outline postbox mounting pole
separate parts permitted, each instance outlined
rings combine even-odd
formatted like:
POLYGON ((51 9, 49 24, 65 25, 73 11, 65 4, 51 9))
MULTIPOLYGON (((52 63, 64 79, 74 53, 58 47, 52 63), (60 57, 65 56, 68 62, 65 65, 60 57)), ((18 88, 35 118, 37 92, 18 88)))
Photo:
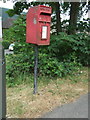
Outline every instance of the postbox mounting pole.
POLYGON ((38 45, 35 45, 35 56, 34 69, 34 92, 32 93, 36 94, 37 92, 37 79, 38 67, 38 45))

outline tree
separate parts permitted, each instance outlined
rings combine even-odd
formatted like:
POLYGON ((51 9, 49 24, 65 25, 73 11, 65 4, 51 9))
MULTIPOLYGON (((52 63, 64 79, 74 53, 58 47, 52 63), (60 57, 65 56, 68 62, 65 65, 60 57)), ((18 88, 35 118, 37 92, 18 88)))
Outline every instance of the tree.
POLYGON ((9 15, 10 16, 12 17, 15 13, 16 14, 20 15, 25 8, 27 9, 32 5, 33 6, 46 4, 45 5, 47 4, 51 6, 53 10, 54 13, 55 11, 56 17, 56 22, 55 27, 56 25, 56 30, 57 34, 62 31, 61 23, 60 12, 60 3, 58 2, 49 2, 51 3, 47 2, 33 2, 29 3, 25 2, 16 2, 13 9, 11 9, 8 11, 7 12, 9 15))
MULTIPOLYGON (((26 2, 16 2, 13 9, 11 9, 8 11, 6 12, 10 15, 8 16, 14 16, 12 15, 16 14, 20 15, 25 8, 27 9, 31 6, 42 5, 47 5, 47 4, 52 7, 52 14, 54 14, 54 16, 52 18, 52 24, 51 28, 53 29, 53 28, 55 29, 55 33, 60 34, 58 33, 63 31, 63 28, 62 30, 63 26, 65 30, 64 31, 68 31, 68 34, 75 34, 77 29, 78 29, 79 31, 79 27, 77 28, 77 21, 80 21, 80 17, 83 13, 83 10, 82 10, 86 4, 86 2, 82 3, 78 2, 67 2, 69 3, 65 2, 62 3, 58 2, 32 2, 28 3, 27 0, 24 1, 26 2), (70 19, 65 21, 62 21, 61 23, 61 11, 64 11, 64 13, 68 11, 66 10, 71 10, 69 11, 70 13, 70 19), (67 21, 69 24, 69 25, 66 23, 67 21), (62 25, 64 24, 65 26, 62 25)), ((80 24, 81 26, 81 23, 80 24)))
POLYGON ((60 3, 58 2, 55 3, 56 11, 56 28, 57 34, 60 32, 62 32, 61 20, 60 15, 60 3))
POLYGON ((83 15, 83 14, 87 14, 88 10, 87 3, 85 2, 80 2, 82 3, 78 2, 73 2, 69 3, 71 4, 70 10, 70 14, 69 27, 68 33, 71 34, 75 34, 77 29, 78 30, 80 31, 82 29, 83 31, 85 30, 83 29, 88 30, 87 26, 88 28, 88 22, 85 22, 89 20, 87 18, 84 22, 84 20, 82 21, 80 20, 83 15), (81 25, 79 29, 78 24, 80 24, 80 26, 82 22, 82 28, 81 27, 81 25))
POLYGON ((71 2, 70 13, 69 27, 69 32, 68 30, 69 34, 75 34, 76 30, 76 28, 77 21, 79 10, 80 2, 71 2))

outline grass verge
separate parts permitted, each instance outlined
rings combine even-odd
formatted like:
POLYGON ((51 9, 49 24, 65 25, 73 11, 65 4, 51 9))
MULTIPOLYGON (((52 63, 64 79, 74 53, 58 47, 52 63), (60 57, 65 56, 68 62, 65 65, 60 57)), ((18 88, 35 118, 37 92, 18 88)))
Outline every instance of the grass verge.
POLYGON ((74 101, 80 97, 80 95, 84 94, 88 92, 88 68, 83 68, 78 72, 80 73, 74 73, 74 75, 65 77, 66 78, 57 78, 54 80, 44 77, 40 78, 42 77, 38 78, 41 79, 38 83, 38 94, 34 95, 33 92, 33 87, 32 85, 23 83, 22 85, 17 85, 16 87, 8 88, 7 86, 7 117, 10 118, 36 118, 40 117, 47 112, 51 111, 56 107, 62 105, 66 103, 69 103, 74 101))

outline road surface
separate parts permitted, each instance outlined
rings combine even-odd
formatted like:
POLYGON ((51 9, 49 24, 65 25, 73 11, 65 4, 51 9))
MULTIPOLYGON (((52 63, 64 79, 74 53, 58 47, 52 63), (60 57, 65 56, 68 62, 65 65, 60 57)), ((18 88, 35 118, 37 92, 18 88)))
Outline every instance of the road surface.
MULTIPOLYGON (((41 117, 44 118, 88 118, 88 94, 81 96, 79 99, 74 102, 67 104, 66 104, 62 106, 58 107, 51 112, 47 113, 41 117)), ((90 97, 90 94, 89 95, 90 97)))

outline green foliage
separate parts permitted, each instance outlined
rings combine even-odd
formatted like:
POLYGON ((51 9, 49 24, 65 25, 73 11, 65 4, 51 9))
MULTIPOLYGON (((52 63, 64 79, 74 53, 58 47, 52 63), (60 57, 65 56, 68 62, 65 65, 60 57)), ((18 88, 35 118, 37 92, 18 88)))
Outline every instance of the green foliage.
POLYGON ((78 33, 80 34, 74 35, 72 36, 74 40, 72 47, 72 48, 75 53, 77 57, 78 61, 84 65, 89 65, 89 63, 87 62, 89 62, 90 48, 90 36, 88 34, 82 33, 78 33))
POLYGON ((4 34, 3 39, 6 40, 7 40, 11 42, 17 42, 22 41, 20 42, 25 42, 26 37, 25 39, 26 36, 25 31, 26 33, 26 16, 25 15, 21 15, 21 17, 20 15, 16 21, 15 20, 13 26, 8 29, 4 31, 4 34))
POLYGON ((8 10, 7 12, 10 17, 11 17, 16 14, 19 15, 22 13, 25 8, 28 9, 28 7, 32 6, 29 4, 31 3, 23 2, 16 2, 13 9, 8 10))
MULTIPOLYGON (((73 72, 73 71, 77 70, 78 66, 80 66, 80 62, 81 63, 84 65, 88 65, 88 57, 90 53, 89 48, 90 50, 90 44, 89 37, 87 34, 83 33, 79 33, 75 35, 69 35, 63 32, 62 32, 58 34, 60 35, 51 35, 51 42, 49 46, 39 46, 39 55, 38 74, 40 76, 59 77, 67 76, 68 74, 72 74, 73 72)), ((4 39, 10 41, 15 42, 14 53, 13 55, 8 55, 6 56, 7 66, 6 70, 7 82, 9 86, 12 86, 16 84, 20 84, 24 79, 21 78, 24 78, 25 78, 26 74, 28 77, 32 75, 30 74, 33 74, 34 68, 34 45, 30 44, 28 44, 25 42, 26 38, 26 27, 25 16, 20 16, 14 23, 14 24, 9 30, 5 31, 4 35, 4 39), (18 82, 18 78, 21 76, 24 76, 22 77, 21 77, 19 81, 18 82)), ((30 79, 31 81, 33 80, 31 79, 30 79)))
POLYGON ((9 16, 11 17, 15 15, 14 10, 13 9, 9 9, 9 10, 5 12, 8 13, 9 16))
POLYGON ((8 49, 8 48, 10 44, 10 42, 6 40, 5 40, 1 42, 3 43, 2 44, 4 48, 4 49, 8 49))
POLYGON ((82 63, 84 65, 88 65, 88 57, 90 54, 90 50, 89 52, 90 46, 89 36, 90 37, 88 34, 84 33, 79 33, 75 35, 68 35, 65 33, 61 33, 57 36, 53 35, 52 37, 51 35, 51 42, 52 42, 50 46, 48 47, 49 51, 47 51, 53 55, 53 56, 58 58, 58 60, 62 61, 67 60, 68 60, 68 59, 72 61, 72 57, 71 56, 74 55, 73 57, 76 58, 76 61, 82 63))
MULTIPOLYGON (((6 73, 8 86, 11 86, 22 83, 22 82, 26 80, 21 80, 21 78, 18 82, 17 78, 18 78, 22 75, 27 74, 28 77, 33 74, 34 70, 34 53, 32 52, 31 51, 29 55, 25 54, 27 53, 19 54, 21 53, 14 55, 7 55, 7 61, 6 65, 7 63, 6 70, 7 68, 6 73)), ((73 70, 75 70, 78 66, 76 62, 75 61, 71 62, 66 61, 62 62, 60 62, 56 59, 55 58, 51 58, 46 54, 41 54, 43 53, 39 54, 39 58, 38 71, 38 75, 41 76, 57 77, 62 77, 68 75, 66 74, 71 74, 73 70)))
POLYGON ((88 19, 81 21, 80 20, 77 24, 77 31, 84 32, 82 31, 86 32, 85 31, 89 32, 90 31, 89 26, 90 28, 90 22, 88 21, 90 21, 89 17, 88 19))
MULTIPOLYGON (((41 76, 58 77, 62 77, 72 73, 72 71, 78 70, 77 69, 79 64, 77 64, 77 58, 74 53, 70 53, 74 51, 70 48, 70 46, 68 42, 70 42, 74 39, 69 40, 71 36, 68 37, 68 35, 64 33, 60 33, 60 35, 58 36, 52 35, 51 38, 51 45, 49 46, 39 46, 39 58, 38 71, 38 75, 41 76), (69 48, 71 50, 68 52, 69 48)), ((33 74, 34 68, 34 46, 32 44, 28 44, 19 42, 19 43, 17 42, 14 49, 15 53, 16 54, 7 56, 7 78, 8 84, 9 82, 12 87, 12 84, 19 84, 20 81, 16 81, 16 77, 20 75, 21 74, 26 74, 26 72, 29 76, 29 74, 33 74)))
POLYGON ((57 77, 55 76, 59 77, 63 77, 67 75, 67 74, 71 74, 72 71, 75 70, 78 65, 77 63, 73 61, 74 62, 70 62, 66 61, 60 62, 57 58, 53 58, 52 56, 52 58, 47 55, 49 54, 44 54, 40 56, 40 60, 39 67, 40 71, 38 72, 43 75, 47 75, 53 77, 57 77))
POLYGON ((14 39, 13 32, 13 28, 12 27, 8 29, 3 31, 3 40, 5 41, 14 42, 15 40, 14 39))
POLYGON ((61 3, 63 13, 66 13, 67 11, 70 7, 70 3, 68 2, 63 2, 65 3, 61 3))
MULTIPOLYGON (((18 81, 17 77, 18 79, 21 75, 25 76, 23 75, 27 73, 29 74, 33 72, 32 71, 33 67, 34 67, 32 63, 29 63, 32 61, 29 61, 29 59, 30 57, 24 54, 20 54, 18 55, 7 55, 6 58, 6 77, 8 85, 9 86, 14 86, 16 84, 21 84, 19 83, 24 82, 22 81, 24 80, 20 81, 21 79, 18 81)), ((23 78, 25 78, 24 76, 23 78)))

